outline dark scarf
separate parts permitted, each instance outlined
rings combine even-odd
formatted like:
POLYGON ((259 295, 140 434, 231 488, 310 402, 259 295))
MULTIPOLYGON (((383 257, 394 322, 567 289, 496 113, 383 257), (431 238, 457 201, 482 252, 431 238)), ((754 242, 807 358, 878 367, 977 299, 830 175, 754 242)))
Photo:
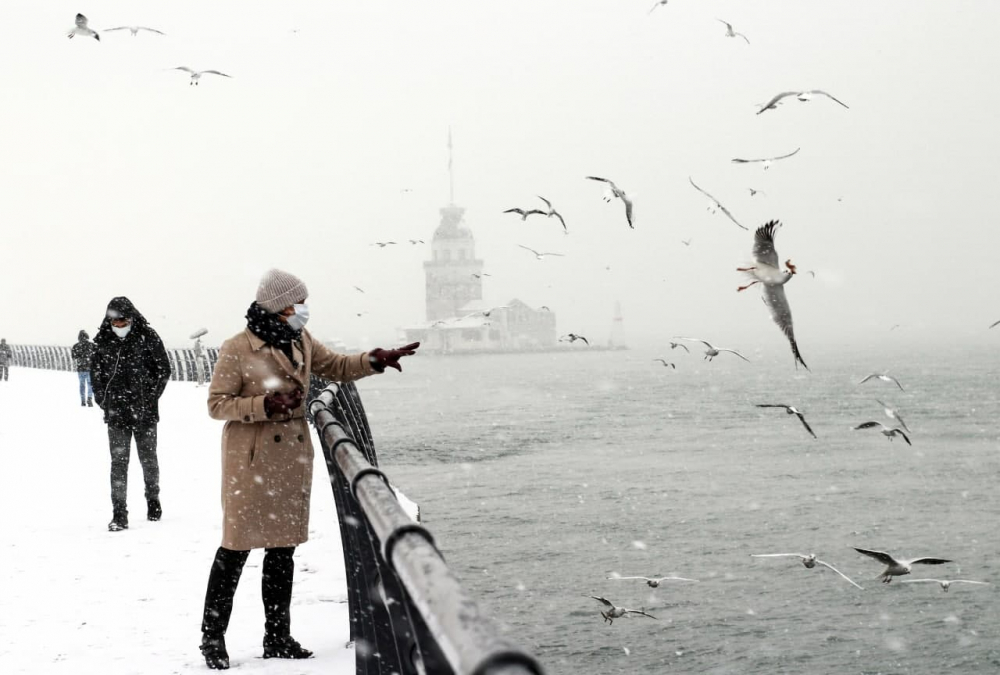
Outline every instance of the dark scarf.
POLYGON ((292 342, 301 340, 301 330, 296 330, 280 319, 276 313, 269 312, 254 301, 250 306, 246 315, 248 329, 267 344, 279 348, 287 356, 293 367, 297 367, 292 350, 292 342))

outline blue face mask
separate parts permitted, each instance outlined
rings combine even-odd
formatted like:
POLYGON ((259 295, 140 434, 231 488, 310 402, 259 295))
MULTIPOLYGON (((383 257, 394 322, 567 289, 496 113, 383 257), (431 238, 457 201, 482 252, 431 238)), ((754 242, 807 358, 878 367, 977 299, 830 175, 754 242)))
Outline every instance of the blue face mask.
POLYGON ((304 304, 294 304, 293 306, 295 313, 287 318, 287 323, 293 330, 301 330, 307 324, 309 317, 309 312, 308 305, 303 303, 304 304))

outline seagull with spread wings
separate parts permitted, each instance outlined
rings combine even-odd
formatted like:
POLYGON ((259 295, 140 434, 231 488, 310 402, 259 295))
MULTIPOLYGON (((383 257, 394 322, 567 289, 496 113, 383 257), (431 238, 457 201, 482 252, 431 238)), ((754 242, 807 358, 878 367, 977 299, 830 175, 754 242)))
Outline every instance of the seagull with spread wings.
POLYGON ((732 353, 744 360, 750 362, 747 358, 737 351, 731 349, 719 347, 715 347, 710 343, 708 341, 696 338, 680 337, 675 337, 674 339, 691 341, 703 343, 707 349, 704 358, 711 362, 714 358, 723 352, 732 353))
POLYGON ((672 350, 678 347, 679 347, 683 348, 686 352, 690 353, 690 349, 685 345, 680 343, 672 342, 670 342, 669 345, 671 349, 672 350))
POLYGON ((656 617, 650 615, 643 610, 634 610, 616 606, 608 600, 603 597, 593 596, 587 596, 602 603, 608 609, 600 613, 606 622, 613 625, 613 620, 629 614, 638 614, 649 618, 656 619, 656 617))
POLYGON ((661 6, 664 6, 668 4, 669 0, 657 0, 657 1, 652 7, 649 11, 649 15, 650 14, 656 9, 661 6))
POLYGON ((885 552, 879 551, 868 550, 852 547, 858 552, 874 559, 886 565, 886 569, 876 578, 880 579, 883 583, 890 583, 893 576, 902 576, 910 574, 912 565, 919 564, 937 565, 954 562, 948 559, 925 557, 907 560, 897 559, 885 552))
POLYGON ((543 260, 547 256, 564 257, 564 254, 545 252, 539 252, 535 250, 525 246, 518 244, 518 246, 533 253, 537 260, 543 260))
POLYGON ((633 203, 631 198, 611 180, 604 178, 593 176, 587 176, 584 178, 605 183, 609 186, 611 193, 611 197, 605 197, 605 201, 609 201, 613 198, 619 199, 624 203, 627 222, 630 228, 634 229, 633 220, 633 203))
POLYGON ((749 44, 751 44, 747 37, 743 34, 735 31, 730 23, 721 19, 716 20, 725 24, 727 30, 726 31, 725 36, 730 38, 741 37, 749 44))
POLYGON ((903 429, 908 433, 912 433, 910 429, 907 426, 905 422, 899 414, 897 409, 884 403, 877 399, 873 399, 883 407, 886 416, 899 422, 903 429))
POLYGON ((987 582, 961 579, 947 580, 943 580, 927 578, 918 579, 901 580, 901 583, 916 583, 931 582, 939 584, 943 591, 947 592, 951 584, 960 583, 983 585, 991 585, 987 582))
POLYGON ((145 31, 161 35, 166 35, 163 32, 152 28, 141 26, 121 26, 117 27, 104 29, 104 32, 108 32, 122 30, 129 30, 133 38, 137 35, 139 31, 145 31))
POLYGON ((778 557, 798 557, 806 569, 813 569, 817 564, 830 569, 857 588, 863 590, 861 586, 852 580, 832 565, 824 561, 818 559, 815 554, 811 554, 807 555, 799 553, 774 553, 772 554, 751 554, 751 557, 757 558, 778 557))
POLYGON ((708 209, 713 214, 720 210, 733 222, 742 229, 749 230, 737 221, 729 211, 715 198, 711 194, 704 190, 694 183, 693 179, 689 175, 689 180, 693 187, 708 198, 710 202, 708 209))
POLYGON ((793 406, 782 404, 754 404, 759 408, 784 408, 787 414, 795 414, 807 431, 815 438, 818 438, 804 418, 804 414, 793 406))
POLYGON ((781 222, 773 220, 756 229, 753 250, 754 265, 750 267, 737 268, 737 271, 746 272, 753 280, 747 285, 738 287, 737 291, 742 291, 757 283, 764 284, 763 299, 770 311, 772 318, 789 341, 796 366, 800 363, 808 370, 807 366, 802 358, 794 335, 792 318, 784 287, 796 273, 796 269, 789 259, 785 263, 788 271, 781 271, 778 255, 774 246, 774 237, 781 222))
POLYGON ((566 342, 573 343, 578 340, 582 341, 589 346, 589 341, 586 337, 576 334, 571 333, 559 338, 559 342, 566 342))
POLYGON ((699 580, 673 576, 656 577, 652 578, 643 576, 622 576, 615 574, 606 577, 610 580, 644 580, 649 587, 656 588, 660 586, 663 581, 674 581, 697 582, 699 580))
POLYGON ((872 428, 879 428, 880 432, 891 441, 895 435, 901 436, 907 444, 912 446, 912 444, 905 432, 899 428, 890 428, 880 422, 874 421, 869 421, 854 427, 854 430, 858 430, 872 428))
POLYGON ((95 40, 100 41, 100 37, 98 33, 88 27, 88 20, 86 16, 80 13, 78 13, 75 18, 75 26, 67 32, 67 37, 71 39, 77 35, 84 37, 93 37, 95 40))
POLYGON ((180 70, 190 74, 190 80, 189 85, 198 85, 202 76, 205 74, 212 74, 229 78, 233 77, 229 75, 216 70, 208 70, 198 71, 185 66, 174 67, 173 70, 180 70))
MULTIPOLYGON (((799 152, 801 148, 796 148, 793 152, 779 156, 768 158, 749 159, 739 158, 730 159, 732 163, 744 164, 753 163, 762 163, 764 170, 768 170, 772 162, 788 158, 793 156, 799 152)), ((751 197, 757 192, 751 188, 751 197)))
POLYGON ((526 221, 527 217, 531 215, 547 215, 544 211, 536 209, 531 209, 527 210, 519 208, 511 208, 502 212, 505 213, 516 213, 521 216, 521 220, 526 221))
POLYGON ((676 369, 676 365, 674 363, 666 361, 665 359, 661 358, 657 358, 652 360, 655 362, 661 362, 664 367, 670 367, 674 369, 676 369))
POLYGON ((890 382, 896 384, 901 391, 905 391, 897 379, 889 375, 887 370, 880 374, 876 373, 869 374, 857 384, 862 384, 872 379, 877 379, 886 382, 890 382))
POLYGON ((770 109, 774 109, 786 98, 792 96, 796 97, 799 101, 804 102, 810 101, 818 95, 827 97, 844 107, 849 108, 848 106, 825 91, 819 90, 808 90, 806 91, 789 91, 783 92, 775 96, 765 104, 761 108, 756 114, 760 114, 770 109))
POLYGON ((384 242, 379 241, 372 244, 373 246, 377 246, 381 248, 384 248, 389 245, 396 245, 396 242, 392 241, 388 241, 384 242))
POLYGON ((991 329, 998 325, 1000 325, 1000 319, 989 326, 989 329, 991 329))

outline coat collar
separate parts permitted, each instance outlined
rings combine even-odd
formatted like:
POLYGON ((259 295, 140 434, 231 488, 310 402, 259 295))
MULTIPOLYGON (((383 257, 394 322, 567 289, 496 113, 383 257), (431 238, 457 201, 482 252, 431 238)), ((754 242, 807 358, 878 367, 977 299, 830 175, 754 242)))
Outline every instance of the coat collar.
MULTIPOLYGON (((272 356, 285 371, 296 380, 301 383, 305 383, 305 343, 309 338, 307 332, 303 329, 301 341, 292 341, 292 351, 298 363, 298 369, 293 368, 285 354, 279 349, 272 347, 272 356)), ((256 352, 270 346, 248 328, 243 329, 253 352, 256 352)))

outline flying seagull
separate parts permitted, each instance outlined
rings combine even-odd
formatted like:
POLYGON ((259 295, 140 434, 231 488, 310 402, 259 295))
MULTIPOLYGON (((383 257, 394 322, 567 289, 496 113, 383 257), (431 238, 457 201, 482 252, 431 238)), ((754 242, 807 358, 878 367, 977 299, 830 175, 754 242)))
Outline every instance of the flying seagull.
POLYGON ((904 391, 898 380, 893 377, 888 375, 888 371, 886 371, 881 374, 874 373, 870 374, 860 381, 858 384, 862 384, 874 378, 882 381, 895 383, 901 391, 904 391))
POLYGON ((877 578, 884 583, 890 583, 893 576, 902 576, 910 574, 912 565, 919 564, 938 565, 951 562, 951 560, 945 559, 926 557, 909 560, 898 560, 886 552, 867 550, 854 547, 857 552, 872 558, 888 566, 877 578))
POLYGON ((488 277, 493 275, 486 273, 485 272, 480 274, 474 273, 472 273, 472 277, 479 279, 483 277, 488 277))
POLYGON ((229 78, 233 77, 231 76, 216 70, 211 70, 197 71, 185 66, 172 68, 175 70, 179 70, 184 71, 190 74, 190 85, 198 85, 202 75, 207 74, 213 74, 229 78))
POLYGON ((649 15, 650 14, 656 9, 661 6, 664 6, 668 4, 669 0, 657 0, 657 1, 652 7, 649 11, 649 15))
POLYGON ((905 423, 905 422, 898 413, 897 409, 890 406, 877 399, 873 399, 883 407, 886 416, 899 422, 903 429, 907 432, 912 433, 905 423))
POLYGON ((636 580, 640 579, 645 581, 650 588, 658 588, 663 581, 677 581, 698 582, 698 580, 674 576, 657 577, 653 578, 641 576, 625 576, 611 575, 606 578, 610 580, 636 580))
POLYGON ((545 202, 548 211, 541 212, 549 218, 557 217, 564 228, 564 233, 568 235, 568 230, 564 218, 553 207, 551 202, 547 199, 539 195, 538 198, 545 202))
POLYGON ((784 404, 754 404, 759 408, 784 408, 787 414, 795 414, 808 432, 815 438, 818 438, 806 421, 802 412, 801 412, 793 406, 791 406, 784 404))
POLYGON ((84 37, 93 37, 95 40, 100 41, 100 37, 98 33, 88 27, 88 18, 79 12, 75 19, 75 27, 70 30, 67 34, 67 37, 71 39, 77 35, 84 37))
POLYGON ((689 180, 693 187, 704 195, 709 198, 710 202, 708 209, 711 213, 715 213, 717 210, 721 210, 729 219, 742 229, 749 230, 737 221, 732 215, 719 201, 706 191, 701 188, 694 183, 693 179, 689 175, 689 180))
MULTIPOLYGON (((737 158, 733 158, 730 162, 743 164, 760 162, 763 163, 763 169, 768 170, 772 162, 791 157, 798 153, 801 148, 797 148, 793 152, 779 156, 768 158, 749 159, 737 158)), ((756 190, 751 189, 751 196, 755 196, 756 190)))
POLYGON ((543 215, 547 215, 544 211, 536 209, 525 210, 518 208, 511 208, 502 212, 505 213, 518 213, 521 217, 522 221, 526 221, 527 217, 534 214, 543 215))
POLYGON ((141 26, 121 26, 117 27, 104 29, 104 32, 107 32, 121 30, 129 30, 132 36, 135 37, 139 31, 146 31, 162 35, 166 35, 163 32, 152 28, 141 26))
POLYGON ((676 365, 672 362, 668 362, 664 359, 660 358, 657 358, 652 360, 661 362, 664 367, 668 367, 668 366, 674 369, 676 369, 676 365))
POLYGON ((881 433, 887 437, 891 441, 895 435, 901 436, 908 445, 913 445, 912 444, 908 437, 902 429, 896 428, 890 428, 880 422, 874 421, 869 421, 854 427, 854 430, 858 430, 878 427, 881 433))
POLYGON ((419 243, 420 244, 426 243, 424 242, 426 241, 419 239, 410 239, 408 240, 411 244, 415 245, 419 243))
POLYGON ((815 554, 806 555, 798 553, 775 553, 773 554, 751 554, 751 557, 757 558, 774 557, 797 557, 807 569, 812 569, 818 564, 828 568, 859 589, 864 590, 861 586, 852 580, 829 563, 818 559, 815 554))
POLYGON ((927 578, 920 579, 901 580, 901 583, 914 583, 929 582, 938 583, 946 593, 949 589, 950 585, 956 583, 965 583, 981 585, 989 585, 989 582, 960 579, 950 580, 943 580, 927 578))
POLYGON ((686 352, 690 353, 690 349, 685 345, 680 343, 672 342, 669 343, 671 350, 672 350, 678 347, 684 348, 686 352))
POLYGON ((759 193, 762 194, 766 196, 766 193, 757 189, 752 188, 748 188, 751 197, 752 197, 759 193))
POLYGON ((757 229, 755 233, 753 251, 755 266, 736 269, 747 273, 755 280, 744 286, 738 287, 737 291, 742 291, 757 283, 764 283, 763 298, 773 319, 789 341, 796 366, 800 363, 808 370, 807 366, 801 356, 794 335, 792 317, 783 286, 796 274, 796 269, 789 259, 785 262, 788 272, 781 270, 777 252, 774 247, 774 237, 781 222, 772 220, 757 229))
POLYGON ((805 102, 812 100, 817 95, 825 96, 846 108, 850 108, 848 106, 825 91, 819 90, 809 90, 807 91, 789 91, 783 92, 775 96, 762 107, 756 114, 760 114, 769 109, 776 109, 776 107, 785 97, 794 96, 800 101, 805 102))
POLYGON ((749 362, 747 358, 738 352, 727 348, 715 347, 711 344, 708 341, 696 338, 680 337, 675 337, 674 339, 701 342, 707 347, 704 358, 711 361, 722 352, 732 353, 746 361, 749 362))
POLYGON ((525 246, 518 244, 518 246, 533 253, 537 260, 543 260, 545 256, 551 256, 564 257, 564 254, 553 253, 545 252, 539 252, 535 250, 525 246))
MULTIPOLYGON (((606 183, 611 191, 613 198, 618 198, 624 203, 627 222, 630 228, 634 229, 632 213, 633 209, 633 203, 626 193, 615 185, 611 180, 594 176, 587 176, 584 178, 592 180, 606 183)), ((610 202, 612 197, 605 197, 605 200, 610 202)))
POLYGON ((681 244, 682 243, 686 246, 690 246, 692 241, 693 240, 690 239, 686 240, 681 240, 681 244))
POLYGON ((747 37, 743 34, 735 31, 730 23, 725 21, 721 19, 716 19, 725 24, 727 29, 725 36, 732 38, 737 36, 742 37, 749 45, 750 43, 747 37))
POLYGON ((566 342, 573 343, 578 340, 582 340, 586 344, 589 346, 589 340, 583 336, 571 333, 559 338, 559 342, 566 342))
POLYGON ((371 245, 378 246, 381 248, 384 248, 389 245, 394 245, 397 243, 393 241, 382 242, 380 241, 381 242, 376 242, 371 245))
POLYGON ((587 596, 600 602, 608 608, 606 611, 602 611, 601 614, 605 621, 612 625, 614 619, 619 618, 628 614, 639 614, 653 619, 657 618, 641 610, 634 610, 616 606, 605 598, 596 596, 587 596))
POLYGON ((352 286, 355 290, 361 293, 365 293, 365 291, 359 287, 355 285, 353 286, 352 286))
POLYGON ((990 329, 994 328, 995 326, 1000 325, 1000 319, 989 326, 990 329))

